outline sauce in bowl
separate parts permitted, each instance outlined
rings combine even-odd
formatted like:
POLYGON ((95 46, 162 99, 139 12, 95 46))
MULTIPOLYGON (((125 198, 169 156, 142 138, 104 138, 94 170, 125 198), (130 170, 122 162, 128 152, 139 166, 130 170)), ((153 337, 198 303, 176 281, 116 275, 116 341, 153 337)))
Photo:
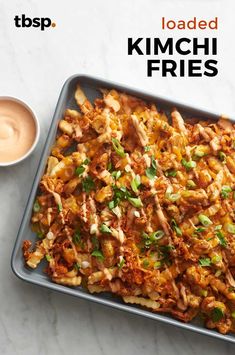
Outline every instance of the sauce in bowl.
POLYGON ((0 165, 11 165, 11 163, 15 163, 27 156, 33 148, 35 146, 38 134, 38 127, 37 122, 35 116, 29 107, 18 99, 11 98, 5 97, 7 98, 2 97, 0 100, 0 165))

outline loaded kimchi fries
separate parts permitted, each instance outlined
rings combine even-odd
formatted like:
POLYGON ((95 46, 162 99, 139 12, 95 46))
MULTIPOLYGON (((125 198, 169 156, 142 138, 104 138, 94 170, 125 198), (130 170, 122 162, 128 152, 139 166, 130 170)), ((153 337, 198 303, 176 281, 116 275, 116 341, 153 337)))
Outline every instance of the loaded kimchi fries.
POLYGON ((223 117, 217 121, 183 117, 176 108, 168 116, 154 105, 115 90, 101 90, 103 98, 97 98, 93 103, 89 102, 79 85, 74 95, 78 106, 77 110, 67 108, 60 122, 56 142, 52 148, 33 208, 32 227, 38 239, 33 248, 30 240, 24 240, 23 253, 27 266, 34 269, 44 258, 47 264, 45 271, 53 282, 71 287, 84 286, 90 293, 109 292, 122 297, 124 302, 139 305, 154 312, 168 313, 182 321, 189 322, 197 316, 201 317, 208 328, 215 329, 224 334, 235 330, 235 125, 223 117))

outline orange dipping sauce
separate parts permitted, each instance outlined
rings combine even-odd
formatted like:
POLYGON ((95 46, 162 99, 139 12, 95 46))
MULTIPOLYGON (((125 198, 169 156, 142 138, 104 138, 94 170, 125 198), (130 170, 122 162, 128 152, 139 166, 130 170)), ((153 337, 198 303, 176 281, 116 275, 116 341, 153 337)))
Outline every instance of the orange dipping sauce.
POLYGON ((35 141, 37 130, 33 114, 24 104, 9 98, 2 98, 0 101, 0 163, 9 163, 19 159, 25 155, 31 148, 35 141))

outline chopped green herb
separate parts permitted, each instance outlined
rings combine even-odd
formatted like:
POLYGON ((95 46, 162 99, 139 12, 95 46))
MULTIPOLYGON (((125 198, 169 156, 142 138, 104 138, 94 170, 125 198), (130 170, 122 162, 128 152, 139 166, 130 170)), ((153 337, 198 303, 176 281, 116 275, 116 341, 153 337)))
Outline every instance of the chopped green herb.
POLYGON ((33 206, 33 211, 36 213, 40 211, 40 207, 41 208, 39 203, 38 200, 36 200, 33 206))
POLYGON ((235 224, 227 224, 226 227, 226 229, 229 233, 234 234, 235 234, 235 224))
POLYGON ((230 292, 235 292, 235 287, 231 286, 228 288, 229 293, 230 292))
POLYGON ((142 202, 140 198, 136 198, 128 197, 128 200, 133 206, 137 208, 141 208, 143 206, 142 202))
POLYGON ((224 185, 223 187, 222 185, 221 192, 221 197, 224 199, 228 198, 230 192, 232 192, 232 188, 229 186, 224 185))
POLYGON ((137 193, 138 191, 138 189, 141 183, 140 178, 139 174, 138 176, 137 174, 135 177, 131 182, 131 187, 134 193, 137 193))
POLYGON ((52 257, 51 256, 47 254, 46 256, 45 256, 47 261, 49 262, 50 261, 52 257))
POLYGON ((225 162, 226 162, 226 154, 224 152, 220 151, 219 150, 218 156, 220 161, 225 162))
POLYGON ((200 258, 199 261, 199 265, 203 267, 206 267, 211 265, 211 261, 210 258, 200 258))
POLYGON ((80 166, 76 168, 75 173, 78 177, 79 176, 83 174, 85 170, 85 167, 82 165, 80 165, 80 166))
POLYGON ((121 171, 119 170, 117 171, 113 171, 111 175, 113 175, 111 176, 117 180, 119 179, 121 175, 121 171))
POLYGON ((120 157, 124 158, 126 155, 124 149, 121 145, 119 141, 115 138, 112 138, 112 144, 115 151, 120 157))
POLYGON ((221 320, 223 318, 224 314, 222 310, 221 309, 221 308, 216 307, 212 310, 211 315, 211 317, 213 322, 217 322, 221 320))
POLYGON ((170 177, 175 177, 177 175, 177 171, 172 169, 165 171, 165 176, 170 177))
POLYGON ((145 152, 149 152, 151 149, 151 147, 149 146, 145 146, 144 149, 145 152))
POLYGON ((182 235, 182 231, 181 230, 178 226, 175 220, 173 219, 172 218, 171 223, 172 229, 175 231, 177 235, 181 236, 182 235))
POLYGON ((72 240, 75 245, 79 244, 81 240, 81 232, 78 230, 76 230, 73 236, 72 240))
POLYGON ((62 209, 62 204, 60 202, 58 205, 58 211, 61 212, 62 212, 63 208, 62 209))
POLYGON ((196 162, 191 160, 192 161, 188 161, 188 162, 183 158, 181 161, 182 165, 186 168, 187 171, 191 169, 196 167, 196 162))
POLYGON ((87 193, 91 192, 90 191, 95 189, 95 184, 91 177, 89 176, 87 176, 82 182, 83 190, 87 193))
POLYGON ((100 227, 100 231, 103 233, 111 233, 111 231, 109 227, 103 223, 100 227))
POLYGON ((125 259, 123 257, 122 260, 117 264, 119 269, 123 269, 121 268, 123 267, 125 263, 125 259))
POLYGON ((212 222, 206 215, 200 214, 199 214, 198 218, 201 224, 205 227, 207 227, 212 224, 212 222))
POLYGON ((102 251, 98 250, 94 250, 91 254, 92 256, 96 257, 101 260, 104 260, 104 257, 102 251))

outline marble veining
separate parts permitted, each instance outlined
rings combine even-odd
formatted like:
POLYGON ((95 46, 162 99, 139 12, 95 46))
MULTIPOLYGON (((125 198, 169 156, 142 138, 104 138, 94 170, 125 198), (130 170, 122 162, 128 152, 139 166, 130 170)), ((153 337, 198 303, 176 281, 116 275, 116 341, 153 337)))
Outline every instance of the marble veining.
MULTIPOLYGON (((75 73, 85 73, 98 76, 207 109, 235 117, 235 77, 233 68, 235 60, 233 16, 235 5, 233 0, 218 0, 127 0, 123 1, 107 0, 65 1, 51 0, 47 1, 27 0, 0 0, 0 95, 11 95, 21 97, 34 108, 40 120, 41 130, 40 141, 34 154, 26 161, 17 166, 0 169, 0 302, 0 355, 6 355, 89 354, 106 355, 135 354, 188 355, 199 354, 214 355, 218 354, 230 355, 234 354, 234 345, 179 329, 153 321, 124 313, 43 289, 23 282, 14 276, 10 267, 11 253, 43 145, 45 141, 57 99, 63 83, 67 77, 75 73), (127 55, 127 36, 180 36, 172 31, 163 34, 160 28, 160 21, 162 16, 179 19, 189 19, 194 16, 209 19, 214 16, 219 16, 218 45, 219 76, 212 78, 162 78, 157 74, 150 78, 146 78, 146 58, 127 55), (57 27, 42 31, 31 28, 15 28, 13 20, 14 16, 21 13, 34 17, 49 17, 57 23, 57 27)), ((184 35, 193 35, 186 31, 184 35)))

